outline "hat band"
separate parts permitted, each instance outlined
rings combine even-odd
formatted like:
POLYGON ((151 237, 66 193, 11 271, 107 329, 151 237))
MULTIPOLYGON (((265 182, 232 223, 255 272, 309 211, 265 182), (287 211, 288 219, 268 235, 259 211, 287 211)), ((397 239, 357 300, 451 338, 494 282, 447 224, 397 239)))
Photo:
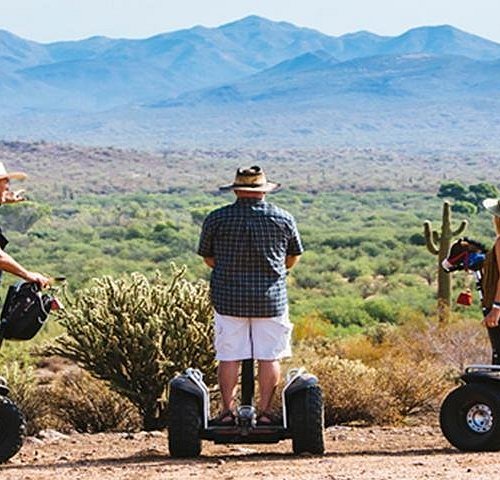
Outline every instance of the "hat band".
POLYGON ((251 188, 255 188, 262 187, 267 185, 267 183, 260 183, 256 184, 233 184, 232 187, 235 188, 240 187, 251 188))

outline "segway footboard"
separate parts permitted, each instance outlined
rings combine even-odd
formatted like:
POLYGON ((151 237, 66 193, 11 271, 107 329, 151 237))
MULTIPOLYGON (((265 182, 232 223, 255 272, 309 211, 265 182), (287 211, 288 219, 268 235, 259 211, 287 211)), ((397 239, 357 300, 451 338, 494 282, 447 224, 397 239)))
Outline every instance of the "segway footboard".
POLYGON ((500 451, 500 366, 492 365, 471 365, 466 368, 464 373, 461 377, 463 384, 449 393, 442 404, 440 412, 440 427, 445 437, 453 446, 463 451, 500 451))

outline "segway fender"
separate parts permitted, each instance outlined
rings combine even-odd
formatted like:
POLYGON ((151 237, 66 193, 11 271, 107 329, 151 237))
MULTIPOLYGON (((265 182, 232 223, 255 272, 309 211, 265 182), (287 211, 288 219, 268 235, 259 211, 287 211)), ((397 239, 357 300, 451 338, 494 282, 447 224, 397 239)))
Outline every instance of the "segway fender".
POLYGON ((460 377, 463 382, 467 384, 474 383, 484 383, 497 384, 500 388, 500 377, 486 373, 474 372, 472 373, 465 373, 460 377))
POLYGON ((176 389, 181 390, 198 398, 202 403, 204 398, 204 393, 200 387, 193 382, 190 378, 185 375, 179 375, 170 381, 170 389, 176 389))
POLYGON ((318 380, 317 377, 311 374, 306 373, 301 375, 300 375, 290 384, 286 390, 286 397, 288 398, 292 396, 298 392, 311 387, 318 384, 318 380))
POLYGON ((459 378, 466 384, 476 383, 487 384, 491 384, 500 387, 500 367, 496 365, 470 365, 465 368, 465 372, 459 378))
POLYGON ((0 377, 0 396, 8 396, 8 395, 10 391, 9 387, 8 387, 6 379, 4 377, 0 377))

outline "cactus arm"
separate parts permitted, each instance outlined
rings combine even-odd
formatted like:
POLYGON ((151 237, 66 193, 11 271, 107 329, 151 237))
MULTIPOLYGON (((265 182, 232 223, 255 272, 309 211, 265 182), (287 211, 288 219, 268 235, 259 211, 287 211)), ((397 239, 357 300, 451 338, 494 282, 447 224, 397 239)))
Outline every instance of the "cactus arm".
POLYGON ((436 246, 436 249, 439 244, 440 244, 441 236, 438 232, 437 230, 433 230, 432 233, 432 238, 433 242, 436 246))
POLYGON ((432 232, 431 222, 429 221, 425 221, 424 224, 424 232, 426 243, 427 248, 429 252, 435 255, 439 255, 439 250, 437 246, 436 241, 437 232, 433 231, 432 232))
POLYGON ((468 221, 463 219, 459 227, 454 231, 452 233, 453 236, 457 236, 464 232, 468 225, 468 221))

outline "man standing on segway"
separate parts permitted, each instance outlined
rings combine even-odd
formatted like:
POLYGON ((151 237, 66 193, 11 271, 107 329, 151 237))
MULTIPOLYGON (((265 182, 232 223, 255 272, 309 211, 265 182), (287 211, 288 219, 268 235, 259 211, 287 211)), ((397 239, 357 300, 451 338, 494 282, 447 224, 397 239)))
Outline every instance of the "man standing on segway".
MULTIPOLYGON (((20 264, 4 251, 8 241, 3 235, 0 228, 0 276, 2 271, 6 271, 29 282, 37 283, 42 288, 46 287, 49 283, 49 279, 40 273, 28 271, 20 264)), ((24 201, 23 191, 10 191, 10 179, 23 180, 28 176, 22 172, 7 172, 2 162, 0 162, 0 205, 8 203, 16 203, 24 201)))
POLYGON ((222 396, 222 413, 212 421, 213 425, 226 426, 235 425, 234 400, 241 360, 252 358, 258 360, 259 398, 257 425, 271 425, 274 421, 270 411, 273 394, 280 380, 280 359, 291 355, 291 337, 292 325, 289 319, 286 285, 286 274, 298 261, 303 249, 294 218, 286 211, 266 202, 265 194, 278 188, 279 184, 268 182, 263 170, 258 166, 238 169, 233 183, 219 188, 223 191, 233 190, 236 196, 236 202, 211 212, 204 221, 200 239, 198 253, 212 270, 210 284, 212 301, 215 311, 215 340, 216 358, 219 362, 218 371, 218 380, 222 396))

